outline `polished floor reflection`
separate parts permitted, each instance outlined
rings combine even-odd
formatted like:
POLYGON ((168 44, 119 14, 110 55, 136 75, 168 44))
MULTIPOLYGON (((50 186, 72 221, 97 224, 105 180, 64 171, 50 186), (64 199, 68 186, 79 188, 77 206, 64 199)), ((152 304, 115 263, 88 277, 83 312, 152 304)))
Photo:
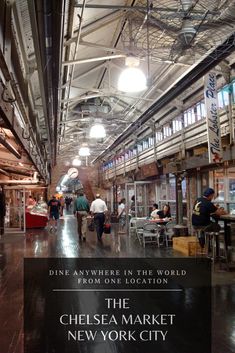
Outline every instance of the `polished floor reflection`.
MULTIPOLYGON (((181 253, 174 252, 171 248, 156 248, 156 246, 146 246, 145 249, 140 246, 136 237, 118 233, 116 227, 113 227, 112 234, 104 234, 102 243, 97 241, 95 232, 88 232, 86 243, 78 240, 76 228, 76 221, 73 215, 66 215, 60 221, 58 229, 56 233, 45 230, 31 230, 27 232, 26 236, 20 235, 5 235, 0 241, 0 344, 0 353, 23 353, 23 258, 26 257, 139 257, 170 257, 174 256, 181 257, 181 253)), ((229 272, 218 272, 213 275, 213 340, 212 353, 230 353, 235 352, 235 273, 233 270, 229 272)))

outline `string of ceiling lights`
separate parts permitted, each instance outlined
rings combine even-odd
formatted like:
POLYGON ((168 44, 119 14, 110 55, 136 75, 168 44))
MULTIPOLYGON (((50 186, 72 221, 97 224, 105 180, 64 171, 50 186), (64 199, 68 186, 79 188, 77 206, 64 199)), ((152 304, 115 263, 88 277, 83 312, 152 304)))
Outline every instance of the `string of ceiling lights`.
MULTIPOLYGON (((122 71, 119 77, 117 87, 119 91, 127 93, 134 93, 141 92, 147 89, 147 78, 144 72, 139 68, 140 62, 140 58, 135 55, 131 54, 125 57, 125 64, 126 68, 122 71)), ((90 138, 98 139, 102 139, 106 137, 106 132, 104 127, 101 122, 97 122, 91 126, 89 134, 90 138)), ((73 159, 72 166, 81 166, 82 162, 79 157, 86 157, 86 161, 90 154, 90 150, 87 143, 83 143, 78 152, 79 156, 77 156, 73 159)), ((133 47, 134 41, 132 37, 132 32, 130 29, 129 33, 130 37, 130 52, 135 52, 133 47)), ((150 5, 149 0, 147 2, 147 12, 146 19, 148 28, 148 17, 150 10, 150 5)), ((149 79, 149 43, 147 39, 148 55, 148 69, 147 75, 149 79)))

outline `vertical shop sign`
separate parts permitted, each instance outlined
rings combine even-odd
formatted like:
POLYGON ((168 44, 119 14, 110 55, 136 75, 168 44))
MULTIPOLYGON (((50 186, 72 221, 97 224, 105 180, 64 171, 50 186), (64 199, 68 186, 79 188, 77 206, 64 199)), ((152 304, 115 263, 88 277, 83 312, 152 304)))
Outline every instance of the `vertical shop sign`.
POLYGON ((220 120, 218 114, 217 92, 217 88, 216 75, 214 72, 210 72, 205 76, 204 83, 204 88, 205 104, 207 124, 208 141, 208 145, 209 163, 217 163, 222 161, 223 157, 222 152, 222 148, 220 130, 220 120))

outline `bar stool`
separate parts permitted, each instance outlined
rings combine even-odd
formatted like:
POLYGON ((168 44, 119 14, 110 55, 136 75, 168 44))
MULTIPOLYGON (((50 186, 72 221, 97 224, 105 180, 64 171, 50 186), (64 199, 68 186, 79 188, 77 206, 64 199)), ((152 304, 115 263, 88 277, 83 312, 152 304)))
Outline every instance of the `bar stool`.
POLYGON ((196 245, 195 250, 195 257, 197 257, 197 255, 205 255, 206 253, 205 249, 206 239, 205 226, 194 226, 193 228, 200 245, 200 250, 201 250, 200 254, 198 251, 198 247, 196 245), (203 234, 204 232, 204 236, 203 234))
POLYGON ((207 257, 208 255, 211 259, 213 263, 213 268, 215 271, 215 263, 217 259, 221 268, 222 263, 225 262, 227 271, 229 271, 229 265, 227 248, 223 231, 215 231, 217 232, 211 231, 209 232, 205 231, 206 239, 207 257), (211 255, 209 255, 209 251, 211 248, 211 255))
POLYGON ((225 239, 223 231, 208 231, 206 230, 207 226, 203 226, 205 227, 194 227, 195 232, 199 242, 201 248, 201 252, 199 254, 196 246, 195 253, 195 257, 200 254, 200 255, 204 255, 210 258, 213 263, 213 270, 215 270, 215 264, 216 260, 218 260, 221 268, 221 265, 224 260, 225 261, 227 270, 229 271, 228 258, 227 248, 226 246, 225 239), (224 249, 222 249, 220 245, 222 245, 224 249), (210 252, 210 248, 211 250, 211 255, 210 252), (224 253, 221 252, 223 251, 224 253))

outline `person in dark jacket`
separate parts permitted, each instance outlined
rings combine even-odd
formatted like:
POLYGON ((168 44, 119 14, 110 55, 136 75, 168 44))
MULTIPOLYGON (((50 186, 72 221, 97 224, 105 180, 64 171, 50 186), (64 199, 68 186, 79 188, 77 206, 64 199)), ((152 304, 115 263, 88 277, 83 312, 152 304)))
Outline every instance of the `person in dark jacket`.
POLYGON ((211 232, 214 231, 218 231, 220 230, 220 226, 215 222, 211 221, 211 216, 213 215, 219 216, 226 213, 223 208, 219 208, 212 203, 212 199, 213 199, 215 193, 214 189, 210 188, 207 188, 204 192, 202 197, 197 198, 195 202, 193 207, 192 220, 192 225, 193 225, 195 229, 201 229, 199 240, 201 247, 204 247, 205 243, 205 231, 211 232))
POLYGON ((165 204, 163 208, 163 210, 158 211, 157 214, 160 219, 167 218, 171 218, 170 206, 167 204, 165 204))

